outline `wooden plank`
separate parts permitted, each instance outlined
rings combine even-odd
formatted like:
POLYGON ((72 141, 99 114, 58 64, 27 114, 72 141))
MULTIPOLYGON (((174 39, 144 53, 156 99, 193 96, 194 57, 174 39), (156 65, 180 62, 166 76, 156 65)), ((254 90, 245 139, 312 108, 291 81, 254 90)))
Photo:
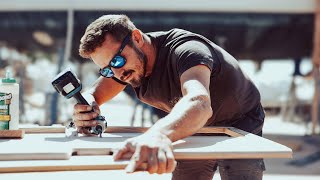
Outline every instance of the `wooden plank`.
MULTIPOLYGON (((59 160, 50 160, 20 161, 15 156, 15 161, 9 161, 7 158, 0 162, 0 172, 17 172, 62 171, 85 170, 98 170, 123 169, 128 163, 128 161, 119 161, 115 162, 109 154, 121 144, 125 139, 139 135, 141 133, 114 133, 112 134, 104 134, 104 138, 92 137, 79 137, 65 138, 63 134, 28 134, 24 140, 29 140, 22 143, 24 147, 26 144, 38 150, 42 148, 47 149, 47 156, 50 156, 50 152, 56 153, 57 149, 70 152, 64 154, 71 159, 59 160), (49 143, 52 145, 48 147, 49 143), (70 156, 72 154, 77 156, 70 156)), ((277 143, 249 133, 244 136, 235 137, 221 136, 193 136, 177 141, 173 143, 174 151, 174 155, 177 160, 184 160, 219 159, 264 158, 292 158, 292 153, 291 149, 277 143)), ((21 148, 20 143, 14 142, 9 146, 2 141, 0 148, 4 146, 14 149, 21 148)), ((7 154, 6 157, 15 155, 15 153, 7 154)), ((1 150, 0 154, 4 152, 1 150)))
POLYGON ((318 117, 319 109, 319 102, 320 104, 319 96, 320 86, 320 74, 319 70, 320 66, 320 0, 317 0, 316 3, 315 19, 314 38, 314 42, 312 58, 313 64, 313 75, 315 84, 314 85, 314 95, 313 99, 311 117, 312 115, 312 134, 316 134, 316 128, 318 124, 318 120, 319 116, 318 117))
POLYGON ((319 66, 318 68, 315 64, 313 69, 314 87, 314 95, 312 103, 311 113, 312 127, 311 132, 314 136, 316 133, 316 128, 318 124, 318 122, 319 114, 318 116, 319 110, 319 93, 320 89, 319 85, 320 81, 319 75, 320 77, 319 66))
POLYGON ((316 9, 315 13, 314 24, 314 36, 312 58, 313 63, 318 67, 320 66, 320 0, 316 0, 316 4, 315 9, 316 9))
POLYGON ((7 139, 11 139, 18 138, 20 139, 24 137, 24 132, 25 134, 24 130, 0 130, 0 139, 6 138, 7 139))
POLYGON ((23 139, 16 139, 12 140, 2 139, 0 141, 0 160, 36 160, 43 159, 47 160, 52 159, 69 159, 73 150, 66 144, 61 143, 51 142, 45 140, 46 136, 45 134, 36 136, 31 136, 26 134, 23 139))
POLYGON ((65 131, 65 127, 63 126, 38 126, 34 125, 34 126, 23 127, 23 126, 18 129, 23 130, 24 130, 26 134, 43 133, 64 133, 65 131))
MULTIPOLYGON (((145 127, 140 127, 122 126, 115 126, 111 127, 108 127, 105 132, 108 133, 142 133, 146 132, 149 128, 145 127)), ((196 133, 220 133, 224 134, 227 127, 204 127, 197 131, 199 132, 196 133)))
MULTIPOLYGON (((63 126, 31 126, 27 127, 23 127, 19 129, 26 131, 24 132, 28 134, 43 133, 64 133, 65 131, 65 127, 63 126)), ((105 133, 143 133, 147 131, 149 129, 146 127, 140 127, 122 126, 110 126, 106 128, 105 133)), ((227 127, 203 127, 205 128, 201 128, 197 133, 219 133, 223 134, 226 132, 226 128, 229 128, 227 127)))
POLYGON ((225 129, 225 133, 231 136, 231 137, 235 137, 244 136, 248 134, 249 133, 242 130, 232 127, 229 127, 225 129))
MULTIPOLYGON (((102 138, 96 137, 70 137, 66 138, 63 134, 27 134, 25 138, 21 140, 9 141, 0 143, 0 160, 7 160, 11 158, 16 160, 20 158, 21 160, 28 159, 42 159, 40 158, 50 159, 50 153, 57 159, 69 159, 71 154, 80 155, 109 155, 123 143, 127 139, 141 134, 139 133, 105 133, 102 138), (35 158, 38 154, 39 158, 35 158)), ((290 149, 277 143, 268 140, 249 133, 245 136, 234 137, 222 136, 191 136, 173 143, 175 156, 179 159, 202 159, 241 158, 258 158, 273 157, 277 158, 282 157, 286 158, 291 156, 292 154, 290 149)))
MULTIPOLYGON (((59 171, 65 171, 88 170, 111 170, 124 169, 127 165, 129 161, 128 160, 122 161, 114 161, 111 156, 77 156, 72 158, 69 160, 49 160, 45 161, 41 160, 31 161, 0 161, 0 173, 26 172, 38 172, 59 171)), ((140 169, 143 170, 143 167, 140 169)))
MULTIPOLYGON (((127 165, 128 161, 114 162, 110 156, 126 139, 137 136, 148 129, 147 128, 133 127, 111 127, 108 129, 114 133, 104 133, 102 138, 96 137, 81 136, 77 137, 65 137, 64 133, 26 134, 24 139, 16 140, 0 140, 0 172, 22 172, 45 171, 89 170, 112 169, 122 169, 127 165), (123 133, 115 133, 119 131, 123 133), (85 160, 90 157, 90 160, 85 160)), ((292 158, 292 150, 287 147, 256 135, 234 128, 229 127, 209 128, 202 128, 200 132, 207 133, 212 133, 225 134, 230 136, 191 136, 173 143, 174 155, 177 160, 225 159, 258 158, 292 158)), ((41 128, 47 130, 51 128, 41 128)), ((29 132, 35 132, 34 130, 29 132)))
POLYGON ((128 161, 122 161, 114 162, 111 156, 76 156, 78 157, 73 157, 69 160, 49 160, 45 161, 41 160, 31 161, 0 161, 0 173, 19 172, 32 172, 53 171, 63 171, 86 170, 102 170, 119 169, 123 169, 127 165, 128 161))

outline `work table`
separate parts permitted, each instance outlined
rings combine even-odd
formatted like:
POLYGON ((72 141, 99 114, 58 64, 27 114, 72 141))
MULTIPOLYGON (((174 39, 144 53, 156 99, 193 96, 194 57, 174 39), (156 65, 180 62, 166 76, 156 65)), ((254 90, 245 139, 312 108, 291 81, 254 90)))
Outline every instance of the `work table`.
MULTIPOLYGON (((63 127, 39 127, 35 128, 23 128, 26 133, 23 139, 0 139, 0 172, 37 172, 60 171, 93 170, 114 170, 123 169, 128 164, 128 160, 118 161, 114 161, 112 155, 113 149, 117 149, 126 139, 136 136, 147 130, 147 128, 133 127, 108 127, 102 138, 89 136, 69 137, 65 136, 63 127)), ((209 128, 203 128, 198 132, 202 136, 191 136, 173 143, 174 151, 174 155, 177 160, 189 159, 189 160, 212 159, 266 158, 292 158, 292 150, 286 146, 238 129, 229 127, 211 127, 209 128), (206 133, 204 137, 203 133, 206 133)))

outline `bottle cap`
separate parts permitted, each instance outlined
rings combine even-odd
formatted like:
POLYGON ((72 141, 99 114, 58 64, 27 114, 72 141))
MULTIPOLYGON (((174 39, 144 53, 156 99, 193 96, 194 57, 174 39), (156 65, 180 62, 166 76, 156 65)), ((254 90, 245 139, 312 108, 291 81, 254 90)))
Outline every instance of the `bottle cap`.
POLYGON ((6 77, 2 79, 2 83, 16 83, 16 79, 11 77, 11 72, 12 71, 8 70, 6 72, 6 77))

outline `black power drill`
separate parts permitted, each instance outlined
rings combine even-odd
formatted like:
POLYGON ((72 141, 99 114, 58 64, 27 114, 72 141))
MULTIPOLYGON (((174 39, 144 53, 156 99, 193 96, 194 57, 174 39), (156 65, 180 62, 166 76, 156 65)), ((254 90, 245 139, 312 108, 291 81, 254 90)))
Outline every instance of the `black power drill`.
MULTIPOLYGON (((89 104, 84 98, 80 92, 82 88, 82 85, 80 81, 72 71, 68 68, 69 69, 66 69, 60 73, 52 80, 52 84, 54 88, 55 88, 57 92, 68 99, 72 97, 76 99, 79 104, 89 105, 89 104)), ((93 134, 98 135, 101 137, 107 126, 107 123, 104 117, 99 115, 93 120, 97 120, 98 124, 94 127, 88 127, 88 130, 93 134)), ((73 127, 75 123, 71 122, 68 127, 73 127)), ((93 110, 90 111, 93 112, 93 110)))

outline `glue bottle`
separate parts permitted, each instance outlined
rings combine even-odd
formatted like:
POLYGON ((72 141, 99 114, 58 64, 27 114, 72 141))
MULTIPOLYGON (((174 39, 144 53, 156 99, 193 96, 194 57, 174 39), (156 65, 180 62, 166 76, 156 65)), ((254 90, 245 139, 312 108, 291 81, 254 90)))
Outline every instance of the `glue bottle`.
POLYGON ((11 71, 7 69, 6 73, 6 77, 1 80, 0 87, 0 130, 18 130, 19 128, 19 85, 20 84, 16 83, 16 79, 12 78, 11 71))

